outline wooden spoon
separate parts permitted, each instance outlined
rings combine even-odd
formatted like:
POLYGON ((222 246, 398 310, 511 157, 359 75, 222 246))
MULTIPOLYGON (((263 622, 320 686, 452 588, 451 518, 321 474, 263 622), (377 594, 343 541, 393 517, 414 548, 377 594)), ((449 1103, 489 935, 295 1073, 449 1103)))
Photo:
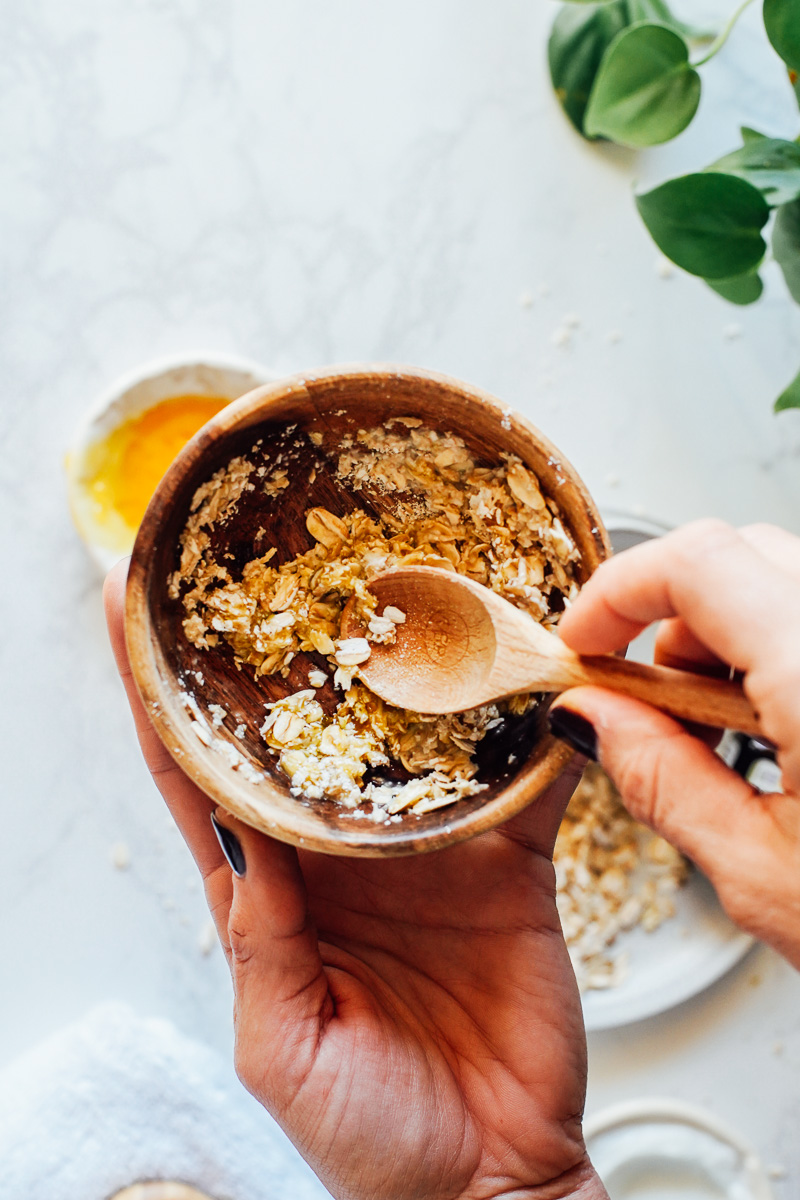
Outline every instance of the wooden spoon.
MULTIPOLYGON (((390 645, 371 644, 370 658, 359 666, 359 674, 370 689, 390 704, 427 714, 442 714, 467 710, 522 691, 559 692, 585 684, 601 686, 642 700, 680 719, 761 736, 757 715, 738 684, 660 666, 645 665, 609 656, 580 656, 558 638, 491 590, 457 573, 423 566, 388 570, 370 581, 369 588, 376 600, 379 615, 389 605, 405 613, 405 623, 397 624, 395 641, 390 645)), ((342 632, 344 638, 365 636, 350 600, 343 613, 342 632)))

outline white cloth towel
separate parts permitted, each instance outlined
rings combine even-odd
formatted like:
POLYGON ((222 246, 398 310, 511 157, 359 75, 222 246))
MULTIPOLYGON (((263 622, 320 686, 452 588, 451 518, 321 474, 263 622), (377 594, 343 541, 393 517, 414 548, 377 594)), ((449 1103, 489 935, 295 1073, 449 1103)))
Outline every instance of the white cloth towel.
POLYGON ((184 1037, 168 1020, 139 1018, 125 1005, 103 1005, 15 1061, 0 1074, 0 1200, 103 1200, 129 1184, 150 1179, 173 1179, 189 1183, 221 1200, 321 1200, 329 1196, 276 1124, 243 1089, 230 1065, 208 1048, 184 1037))

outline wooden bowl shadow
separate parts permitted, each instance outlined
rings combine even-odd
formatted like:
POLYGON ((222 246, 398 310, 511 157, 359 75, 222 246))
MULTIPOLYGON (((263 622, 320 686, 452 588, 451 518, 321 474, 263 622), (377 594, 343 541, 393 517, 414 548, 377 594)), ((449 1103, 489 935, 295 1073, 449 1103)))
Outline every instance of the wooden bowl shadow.
MULTIPOLYGON (((179 564, 179 541, 196 489, 239 454, 266 470, 289 465, 290 486, 272 498, 260 486, 244 492, 233 516, 210 531, 215 557, 237 575, 249 560, 275 546, 275 566, 309 549, 313 543, 305 524, 306 509, 321 505, 340 516, 359 507, 378 517, 392 500, 368 486, 356 494, 336 480, 337 448, 344 436, 400 416, 417 417, 431 427, 461 435, 480 465, 496 465, 502 452, 516 453, 539 477, 544 493, 554 498, 580 552, 582 583, 610 551, 595 504, 572 468, 539 431, 482 391, 424 370, 357 365, 298 376, 259 388, 223 410, 191 441, 171 467, 154 496, 138 534, 129 571, 126 604, 126 633, 134 676, 146 708, 161 737, 176 761, 209 796, 241 819, 275 837, 310 849, 350 855, 391 856, 437 849, 494 826, 518 812, 557 777, 571 756, 567 748, 547 733, 545 719, 548 697, 524 718, 510 718, 480 744, 477 756, 483 791, 446 808, 378 824, 362 810, 346 810, 333 801, 291 796, 287 780, 259 734, 267 703, 307 687, 307 671, 314 666, 327 670, 327 661, 316 654, 297 654, 286 677, 255 678, 251 667, 238 668, 227 643, 206 651, 190 645, 183 631, 183 604, 168 595, 168 580, 179 564), (212 728, 211 746, 198 736, 197 714, 212 728), (226 714, 215 729, 212 705, 226 714), (322 435, 319 447, 303 435, 322 435), (233 769, 237 756, 248 765, 233 769)), ((316 695, 329 713, 339 701, 330 679, 316 695)))

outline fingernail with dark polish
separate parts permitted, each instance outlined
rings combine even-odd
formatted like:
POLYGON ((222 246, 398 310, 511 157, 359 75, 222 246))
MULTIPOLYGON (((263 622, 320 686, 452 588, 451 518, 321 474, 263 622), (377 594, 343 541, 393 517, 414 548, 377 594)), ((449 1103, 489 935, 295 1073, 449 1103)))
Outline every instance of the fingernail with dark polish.
POLYGON ((595 729, 586 718, 564 706, 558 706, 550 711, 548 715, 548 722, 551 732, 558 738, 565 741, 577 751, 592 759, 597 759, 597 737, 595 729))
POLYGON ((238 837, 230 830, 220 824, 212 812, 211 817, 212 824, 224 855, 234 874, 240 878, 244 878, 246 871, 246 863, 244 853, 238 837))

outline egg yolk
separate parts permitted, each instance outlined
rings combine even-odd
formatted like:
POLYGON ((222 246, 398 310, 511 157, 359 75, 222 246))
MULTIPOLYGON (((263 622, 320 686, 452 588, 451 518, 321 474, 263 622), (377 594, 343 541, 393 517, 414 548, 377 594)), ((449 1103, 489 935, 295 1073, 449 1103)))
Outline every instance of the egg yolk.
POLYGON ((120 519, 131 533, 136 532, 157 485, 180 450, 208 420, 231 401, 227 398, 198 395, 182 395, 161 402, 140 414, 125 421, 91 449, 91 471, 85 483, 95 522, 101 525, 118 526, 120 519))

